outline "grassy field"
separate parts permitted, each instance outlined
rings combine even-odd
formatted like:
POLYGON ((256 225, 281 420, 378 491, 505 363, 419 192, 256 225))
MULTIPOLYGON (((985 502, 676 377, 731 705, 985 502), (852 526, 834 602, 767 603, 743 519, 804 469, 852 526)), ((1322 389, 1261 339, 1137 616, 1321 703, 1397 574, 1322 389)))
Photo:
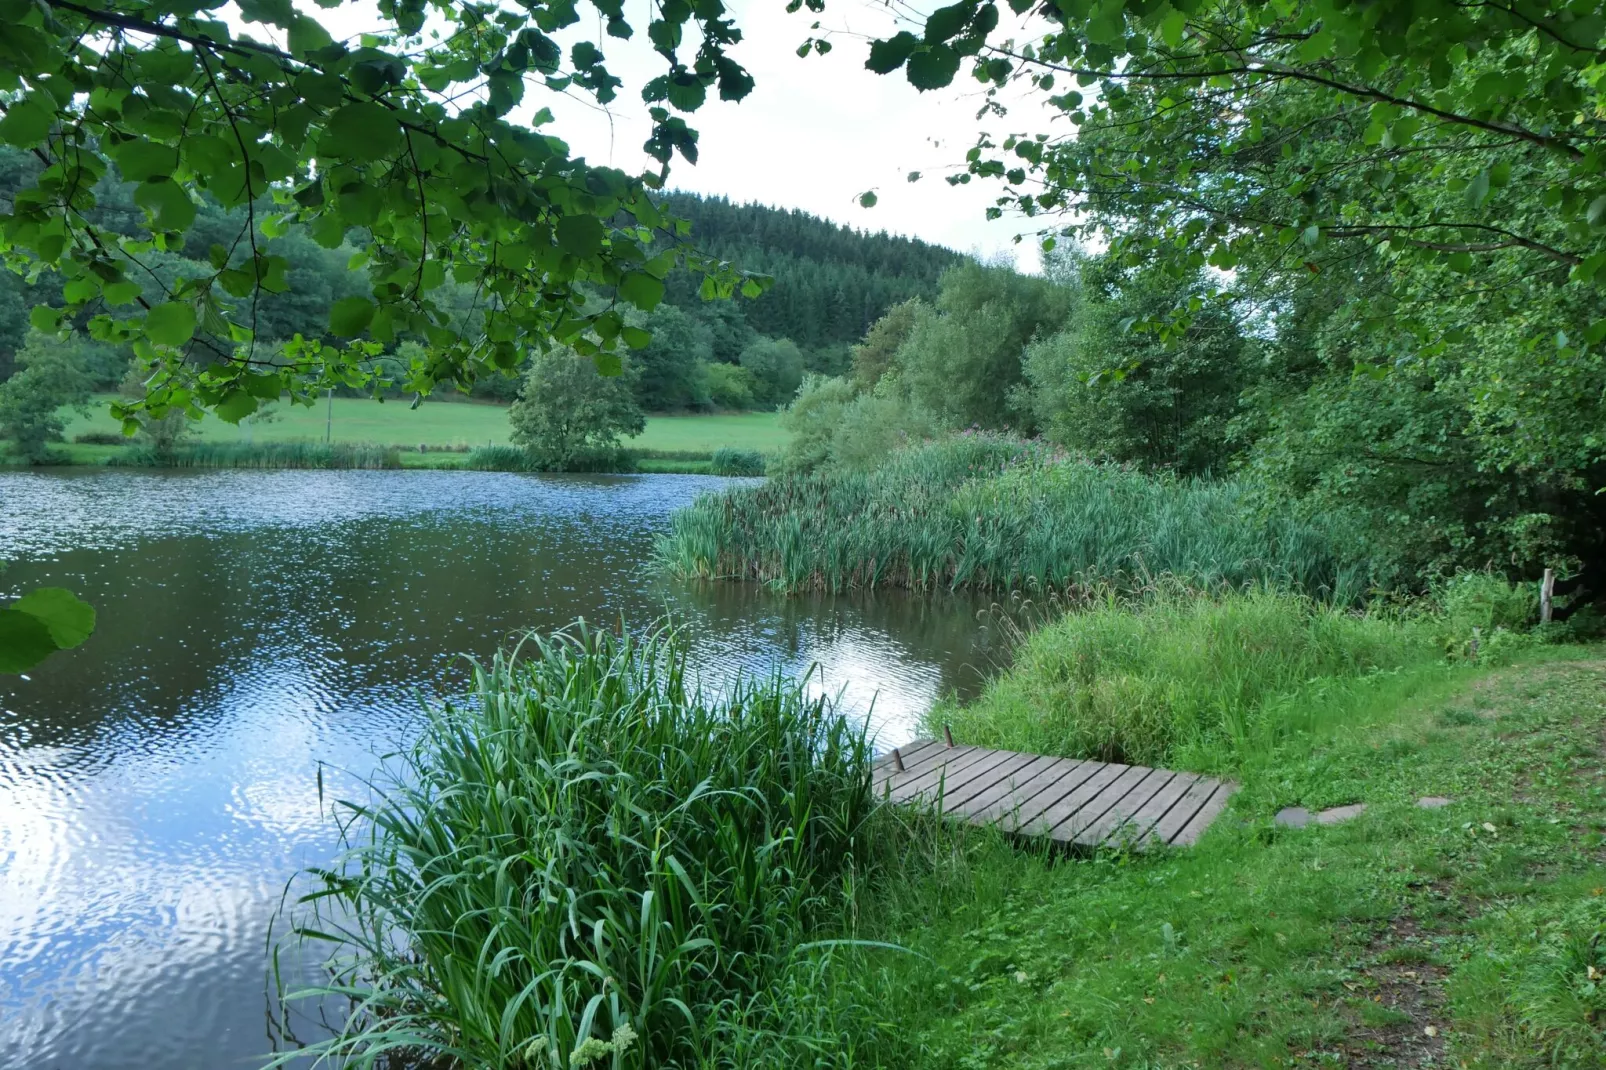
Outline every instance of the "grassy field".
MULTIPOLYGON (((414 449, 421 444, 434 448, 508 443, 509 426, 505 406, 470 402, 427 401, 414 411, 406 402, 335 398, 330 426, 332 442, 373 443, 414 449)), ((708 452, 727 446, 769 453, 779 449, 787 439, 775 413, 743 413, 739 414, 649 416, 645 433, 625 443, 631 449, 708 452)), ((240 442, 249 436, 257 442, 324 439, 328 417, 327 402, 311 408, 282 404, 276 407, 278 419, 246 429, 209 417, 197 425, 198 439, 204 442, 240 442)), ((87 432, 116 433, 119 429, 107 411, 110 395, 96 398, 94 409, 88 416, 74 416, 66 433, 68 440, 87 432)))

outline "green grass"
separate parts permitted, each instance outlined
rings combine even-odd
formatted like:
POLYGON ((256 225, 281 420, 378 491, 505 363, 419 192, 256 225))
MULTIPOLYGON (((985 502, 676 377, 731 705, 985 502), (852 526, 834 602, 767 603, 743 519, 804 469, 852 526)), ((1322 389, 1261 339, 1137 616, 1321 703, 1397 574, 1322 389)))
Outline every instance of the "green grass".
POLYGON ((663 632, 640 641, 577 628, 548 638, 529 637, 516 654, 475 669, 471 698, 434 714, 420 743, 375 784, 377 802, 339 808, 351 831, 348 854, 298 909, 300 937, 335 953, 333 990, 353 1002, 344 1032, 315 1049, 339 1066, 390 1053, 467 1067, 694 1066, 750 1066, 813 1066, 813 1051, 836 1037, 813 1035, 784 991, 807 988, 817 959, 805 946, 816 934, 839 932, 873 807, 864 734, 792 685, 773 680, 741 684, 714 701, 694 693, 679 646, 663 632))
MULTIPOLYGON (((475 402, 427 401, 414 411, 406 401, 394 400, 381 403, 366 399, 336 398, 333 402, 332 441, 392 445, 404 448, 460 446, 470 447, 508 443, 509 427, 506 406, 475 402)), ((645 433, 624 443, 629 449, 693 451, 706 456, 723 447, 758 450, 767 454, 781 449, 788 437, 774 412, 708 415, 649 415, 645 433)), ((323 442, 326 428, 326 401, 309 408, 285 404, 276 405, 279 419, 249 429, 252 440, 258 442, 305 440, 323 442)), ((74 415, 66 433, 68 439, 83 433, 116 433, 119 429, 107 410, 112 395, 98 396, 89 416, 74 415)), ((196 427, 201 442, 245 442, 248 431, 209 416, 196 427)))
POLYGON ((397 450, 364 444, 340 443, 332 444, 293 442, 203 443, 183 445, 164 455, 140 445, 126 448, 105 463, 121 467, 291 469, 393 469, 403 467, 397 450))
POLYGON ((1318 524, 1262 513, 1251 488, 1228 482, 1184 481, 1068 458, 1033 442, 993 435, 955 436, 897 452, 870 474, 780 476, 758 486, 706 496, 678 513, 659 549, 664 567, 683 577, 748 578, 788 590, 878 587, 1064 590, 1109 584, 1125 589, 1142 588, 1155 576, 1172 575, 1200 587, 1270 582, 1347 601, 1364 588, 1364 563, 1347 558, 1343 534, 1318 524))
POLYGON ((1266 748, 1303 727, 1303 719, 1279 699, 1305 690, 1312 679, 1337 683, 1370 674, 1431 665, 1443 661, 1443 645, 1431 620, 1401 621, 1334 608, 1300 595, 1264 589, 1202 597, 1183 591, 1159 593, 1135 604, 1106 595, 1026 636, 1009 671, 992 680, 977 701, 964 706, 942 703, 927 716, 931 731, 948 722, 958 737, 969 743, 1026 752, 1154 765, 1180 760, 1189 768, 1232 771, 1247 751, 1266 748))
POLYGON ((1306 687, 1307 724, 1240 770, 1244 788, 1199 846, 1144 856, 1054 857, 981 830, 930 831, 907 839, 902 881, 884 883, 860 916, 865 934, 897 942, 915 954, 864 953, 844 979, 845 998, 899 1024, 900 1047, 877 1052, 876 1065, 962 1070, 1065 1068, 1451 1066, 1482 1068, 1606 1066, 1606 815, 1601 733, 1606 727, 1606 661, 1575 649, 1526 652, 1505 670, 1442 663, 1349 681, 1337 694, 1320 680, 1306 687), (1276 828, 1271 819, 1283 805, 1325 806, 1364 801, 1369 811, 1347 825, 1276 828), (1414 802, 1427 794, 1453 798, 1445 810, 1421 810, 1414 802))

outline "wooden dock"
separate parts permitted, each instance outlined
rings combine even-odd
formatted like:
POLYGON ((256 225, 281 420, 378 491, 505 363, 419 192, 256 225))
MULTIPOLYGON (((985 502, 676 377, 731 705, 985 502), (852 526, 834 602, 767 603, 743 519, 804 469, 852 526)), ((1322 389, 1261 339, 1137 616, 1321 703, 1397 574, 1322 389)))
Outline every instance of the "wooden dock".
POLYGON ((940 796, 943 813, 979 825, 995 825, 1012 834, 1087 846, 1126 844, 1138 847, 1193 844, 1223 809, 1237 785, 1201 775, 1137 766, 1060 758, 919 740, 884 756, 873 766, 875 794, 893 803, 935 805, 940 796))

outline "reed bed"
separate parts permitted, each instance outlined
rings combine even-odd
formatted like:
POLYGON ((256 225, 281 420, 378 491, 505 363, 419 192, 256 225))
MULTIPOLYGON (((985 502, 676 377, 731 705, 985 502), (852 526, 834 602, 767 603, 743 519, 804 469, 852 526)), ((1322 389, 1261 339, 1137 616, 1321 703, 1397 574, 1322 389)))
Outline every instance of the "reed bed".
POLYGON ((1272 583, 1344 601, 1360 596, 1366 586, 1364 564, 1345 557, 1342 534, 1321 524, 1262 512, 1248 487, 1236 483, 1177 479, 1069 457, 1042 445, 1002 435, 962 435, 899 451, 873 472, 772 478, 763 485, 706 495, 676 515, 658 550, 661 563, 678 576, 756 580, 789 591, 889 586, 929 589, 969 587, 988 591, 1143 585, 1151 576, 1170 575, 1202 588, 1272 583))
POLYGON ((746 1066, 815 1066, 836 1040, 829 1017, 781 994, 809 984, 819 934, 840 934, 852 907, 872 798, 866 737, 821 701, 780 680, 741 683, 712 700, 695 689, 671 633, 622 638, 578 625, 548 637, 531 636, 515 653, 474 668, 472 698, 432 713, 422 739, 374 783, 375 802, 342 806, 348 851, 298 906, 297 938, 332 947, 332 983, 301 997, 345 996, 353 1008, 342 1032, 311 1051, 330 1066, 397 1058, 409 1065, 522 1068, 721 1066, 746 1066))
POLYGON ((636 458, 628 451, 621 449, 603 449, 585 452, 560 461, 545 457, 518 446, 493 445, 472 449, 464 466, 470 470, 516 472, 627 473, 637 470, 636 458))
POLYGON ((109 465, 135 467, 277 469, 397 469, 402 467, 399 452, 395 447, 358 443, 318 443, 289 441, 262 443, 199 443, 162 451, 146 447, 135 447, 108 461, 109 465))

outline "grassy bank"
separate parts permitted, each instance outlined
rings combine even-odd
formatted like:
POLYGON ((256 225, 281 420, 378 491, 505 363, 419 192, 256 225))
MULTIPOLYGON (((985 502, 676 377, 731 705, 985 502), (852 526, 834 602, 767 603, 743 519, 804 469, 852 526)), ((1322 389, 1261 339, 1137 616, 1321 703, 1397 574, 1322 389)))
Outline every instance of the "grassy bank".
MULTIPOLYGON (((465 452, 473 447, 508 444, 510 429, 506 406, 480 402, 426 401, 414 410, 404 401, 377 402, 359 398, 335 398, 332 421, 325 401, 311 408, 285 404, 274 406, 278 417, 269 422, 242 427, 209 417, 195 426, 196 437, 203 443, 306 441, 322 442, 328 429, 333 442, 379 444, 417 452, 420 444, 430 450, 453 449, 465 452)), ((629 449, 655 451, 691 451, 707 457, 722 446, 771 453, 785 444, 787 434, 779 425, 776 412, 684 415, 649 415, 644 433, 625 443, 629 449)), ((73 412, 65 435, 69 442, 81 435, 119 435, 121 427, 110 418, 108 407, 114 395, 100 395, 86 416, 73 412)))
POLYGON ((784 686, 747 687, 718 702, 687 695, 674 650, 579 634, 526 646, 524 662, 498 661, 477 676, 475 702, 443 712, 366 812, 377 838, 354 826, 354 845, 307 928, 342 926, 337 976, 357 998, 347 1029, 326 1050, 446 1055, 469 1067, 851 1067, 1006 1070, 1077 1067, 1592 1066, 1606 1065, 1606 821, 1601 740, 1606 728, 1606 661, 1597 650, 1503 643, 1504 665, 1444 656, 1435 636, 1461 623, 1441 613, 1407 621, 1339 615, 1284 596, 1244 594, 1196 608, 1156 604, 1118 624, 1113 605, 1059 636, 1043 630, 991 692, 955 720, 956 732, 1016 739, 1026 712, 999 701, 996 688, 1029 689, 1065 675, 1045 651, 1083 646, 1086 681, 1140 679, 1139 704, 1282 725, 1241 747, 1225 734, 1172 744, 1173 760, 1209 760, 1243 787, 1197 847, 1150 854, 1050 855, 1039 846, 872 805, 861 737, 784 686), (1367 804, 1350 823, 1293 829, 1272 822, 1280 807, 1367 804), (1418 807, 1425 795, 1450 799, 1441 809, 1418 807))
POLYGON ((356 1002, 343 1034, 323 1045, 324 1053, 361 1059, 392 1051, 474 1067, 710 1066, 735 1064, 809 1066, 813 1049, 835 1039, 814 1031, 787 990, 806 991, 818 961, 804 946, 819 935, 839 933, 872 809, 864 735, 792 686, 776 682, 742 685, 716 701, 693 694, 680 651, 662 635, 637 642, 579 629, 527 640, 517 660, 500 659, 475 673, 472 700, 436 714, 418 745, 377 786, 380 801, 342 815, 359 822, 348 853, 301 915, 303 938, 335 946, 335 989, 356 1002))
POLYGON ((707 496, 677 515, 659 553, 668 570, 686 577, 724 577, 763 581, 784 589, 841 589, 884 586, 1060 589, 1095 585, 1142 586, 1153 576, 1172 575, 1202 586, 1271 582, 1344 600, 1360 592, 1366 582, 1362 565, 1343 557, 1341 535, 1316 524, 1260 514, 1248 488, 1228 482, 1178 480, 1065 458, 1037 444, 1001 436, 979 435, 949 438, 895 453, 871 473, 774 478, 761 486, 707 496))

